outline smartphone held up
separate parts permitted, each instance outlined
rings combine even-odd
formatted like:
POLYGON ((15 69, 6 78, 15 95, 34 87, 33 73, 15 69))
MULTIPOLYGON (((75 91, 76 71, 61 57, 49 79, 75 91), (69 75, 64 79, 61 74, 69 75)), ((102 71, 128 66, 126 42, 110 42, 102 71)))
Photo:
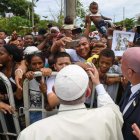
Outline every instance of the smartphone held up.
POLYGON ((78 39, 76 40, 72 40, 71 42, 67 42, 65 46, 65 48, 70 49, 70 48, 74 49, 79 45, 79 41, 81 40, 78 39))

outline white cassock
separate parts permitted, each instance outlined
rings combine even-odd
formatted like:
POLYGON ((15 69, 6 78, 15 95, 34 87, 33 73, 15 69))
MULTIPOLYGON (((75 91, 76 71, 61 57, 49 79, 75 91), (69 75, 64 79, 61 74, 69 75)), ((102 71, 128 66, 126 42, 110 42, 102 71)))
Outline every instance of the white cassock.
POLYGON ((117 105, 115 105, 110 97, 107 93, 103 93, 105 94, 98 94, 98 99, 97 97, 98 102, 100 102, 99 106, 103 106, 96 109, 86 109, 85 105, 84 104, 72 105, 60 105, 59 113, 53 116, 46 118, 31 125, 25 129, 21 132, 18 138, 18 140, 123 140, 122 132, 121 131, 123 123, 122 115, 117 105))

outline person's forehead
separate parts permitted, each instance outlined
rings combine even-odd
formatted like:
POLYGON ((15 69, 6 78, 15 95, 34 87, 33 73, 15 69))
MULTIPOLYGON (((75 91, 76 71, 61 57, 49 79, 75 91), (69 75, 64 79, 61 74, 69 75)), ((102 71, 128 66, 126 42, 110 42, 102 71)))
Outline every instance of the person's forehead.
POLYGON ((81 37, 80 39, 80 43, 83 42, 89 42, 87 38, 85 37, 81 37))
POLYGON ((0 32, 0 34, 5 34, 5 32, 0 32))
POLYGON ((57 64, 59 62, 67 62, 65 61, 70 62, 71 62, 69 57, 61 57, 57 58, 57 62, 56 60, 57 64))
POLYGON ((133 48, 128 48, 124 53, 122 57, 122 64, 125 65, 129 66, 129 67, 133 68, 138 71, 139 71, 140 59, 139 60, 140 52, 140 48, 138 47, 131 47, 133 48))
POLYGON ((31 35, 27 35, 24 37, 25 39, 29 38, 33 38, 33 36, 31 35))
POLYGON ((35 60, 42 61, 43 61, 41 57, 37 56, 33 56, 31 59, 31 62, 38 62, 35 60))
POLYGON ((91 8, 97 8, 99 6, 97 4, 93 4, 92 3, 91 8))
POLYGON ((53 29, 51 29, 51 32, 59 32, 57 30, 53 29))
POLYGON ((113 58, 112 57, 108 57, 101 55, 99 61, 103 60, 104 61, 112 62, 113 60, 113 58))

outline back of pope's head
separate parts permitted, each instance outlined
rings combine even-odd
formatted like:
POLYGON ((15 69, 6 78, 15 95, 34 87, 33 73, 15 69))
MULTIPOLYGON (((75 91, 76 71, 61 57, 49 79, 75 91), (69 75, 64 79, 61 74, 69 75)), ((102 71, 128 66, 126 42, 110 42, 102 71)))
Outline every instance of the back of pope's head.
POLYGON ((122 59, 123 60, 127 62, 128 67, 134 70, 135 72, 140 73, 140 47, 131 47, 133 48, 128 48, 124 53, 122 59))
POLYGON ((59 72, 56 77, 54 86, 56 95, 57 95, 59 99, 63 101, 68 102, 74 101, 81 98, 85 93, 88 86, 89 79, 87 74, 80 66, 76 65, 70 65, 65 67, 60 71, 59 72))

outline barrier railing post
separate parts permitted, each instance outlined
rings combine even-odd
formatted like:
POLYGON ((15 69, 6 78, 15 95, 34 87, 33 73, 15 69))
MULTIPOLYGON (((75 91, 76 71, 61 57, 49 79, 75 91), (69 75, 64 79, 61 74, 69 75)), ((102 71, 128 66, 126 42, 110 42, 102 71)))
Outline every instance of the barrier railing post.
MULTIPOLYGON (((8 78, 1 72, 0 73, 0 79, 2 80, 6 87, 8 97, 9 101, 9 103, 11 106, 15 108, 15 105, 14 96, 11 84, 8 78)), ((12 116, 14 123, 16 131, 16 135, 15 133, 9 133, 8 131, 4 117, 2 113, 0 115, 1 115, 1 119, 3 120, 1 120, 3 127, 3 129, 6 129, 2 131, 5 131, 3 132, 7 135, 16 136, 20 133, 20 127, 18 118, 18 114, 16 111, 13 115, 12 113, 12 116)))
MULTIPOLYGON (((45 108, 44 101, 44 97, 42 93, 42 108, 37 109, 39 108, 30 108, 30 104, 29 93, 29 80, 27 79, 25 79, 23 83, 23 93, 24 107, 25 119, 26 127, 30 125, 30 112, 33 111, 31 112, 36 111, 42 111, 42 118, 48 117, 47 116, 47 112, 45 108)), ((34 73, 34 77, 42 76, 42 73, 39 71, 35 72, 34 73)), ((53 72, 52 75, 56 75, 57 73, 58 72, 53 72)))

